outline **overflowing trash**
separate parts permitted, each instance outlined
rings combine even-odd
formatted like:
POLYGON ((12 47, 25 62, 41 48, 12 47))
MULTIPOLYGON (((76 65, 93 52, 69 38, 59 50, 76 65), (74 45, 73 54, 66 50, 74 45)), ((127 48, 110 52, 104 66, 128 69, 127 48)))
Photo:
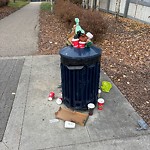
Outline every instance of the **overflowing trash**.
MULTIPOLYGON (((76 81, 72 81, 73 79, 72 80, 65 83, 65 90, 64 87, 64 83, 63 81, 67 79, 65 77, 65 79, 61 81, 57 88, 62 91, 62 85, 63 87, 63 97, 62 95, 57 97, 54 92, 50 92, 48 99, 51 101, 54 99, 58 105, 64 104, 68 107, 69 107, 68 109, 60 107, 59 108, 57 112, 55 112, 55 119, 59 119, 64 121, 64 127, 72 129, 75 128, 76 124, 78 124, 84 127, 89 117, 93 117, 95 107, 99 112, 103 110, 104 106, 104 101, 105 101, 102 97, 102 91, 105 92, 109 92, 112 87, 111 83, 107 81, 102 81, 102 86, 97 89, 98 88, 99 84, 99 80, 97 80, 95 80, 95 83, 90 83, 94 85, 93 86, 88 88, 94 88, 95 85, 97 88, 95 88, 94 93, 92 89, 88 90, 89 93, 93 93, 95 94, 91 94, 90 98, 85 101, 84 101, 83 97, 84 96, 75 96, 79 95, 80 91, 76 90, 75 94, 73 92, 69 92, 71 87, 72 87, 71 83, 74 82, 78 82, 76 81), (70 109, 71 108, 78 110, 87 110, 87 112, 86 113, 82 113, 78 111, 74 111, 70 109), (64 91, 68 91, 66 95, 65 96, 64 91), (71 95, 69 98, 66 96, 71 95), (73 97, 75 100, 72 101, 73 97), (69 105, 71 104, 76 104, 74 105, 69 105), (68 83, 70 83, 69 85, 68 87, 68 83), (84 102, 84 106, 83 104, 83 100, 84 102)), ((66 48, 71 48, 69 49, 63 49, 64 53, 60 53, 61 57, 61 60, 63 60, 63 64, 61 61, 61 73, 62 71, 62 67, 67 69, 67 71, 62 73, 65 73, 66 77, 70 76, 71 75, 73 70, 82 70, 84 67, 84 65, 94 66, 93 68, 98 75, 92 77, 98 77, 98 79, 99 79, 99 69, 96 69, 101 66, 99 60, 101 56, 101 49, 94 47, 92 40, 93 38, 93 34, 89 32, 86 33, 84 29, 80 26, 80 22, 79 18, 75 18, 75 23, 72 28, 71 32, 68 34, 67 39, 67 45, 71 45, 66 48), (83 55, 85 53, 87 53, 83 50, 88 51, 88 54, 84 55, 82 63, 76 63, 76 60, 72 59, 68 59, 68 57, 70 58, 75 57, 71 55, 68 56, 68 54, 75 52, 75 56, 77 55, 76 51, 84 52, 83 54, 79 54, 79 55, 83 55), (70 61, 72 61, 76 64, 71 64, 70 61), (68 76, 66 75, 69 71, 70 73, 68 76), (85 60, 86 62, 85 64, 83 63, 85 60), (73 50, 71 51, 73 52, 69 51, 68 50, 73 50), (91 63, 87 63, 88 61, 91 63), (94 65, 92 64, 95 63, 94 65)), ((85 79, 84 84, 87 82, 93 82, 93 80, 88 81, 86 80, 85 79)), ((92 67, 86 68, 85 66, 86 69, 90 71, 92 67)), ((88 72, 84 72, 85 75, 88 72)), ((78 57, 78 62, 79 62, 79 58, 78 57)), ((78 75, 77 78, 79 78, 78 75)))
MULTIPOLYGON (((107 92, 105 91, 109 92, 112 87, 111 83, 107 81, 102 81, 102 85, 101 88, 98 89, 97 101, 96 105, 93 103, 89 103, 87 106, 88 113, 83 113, 76 111, 74 111, 68 108, 68 109, 60 107, 58 108, 60 109, 56 112, 55 113, 55 119, 52 119, 48 121, 51 123, 56 123, 60 120, 59 119, 64 121, 64 127, 70 129, 74 129, 77 123, 78 124, 82 126, 86 126, 85 125, 90 115, 91 116, 92 116, 94 112, 94 109, 97 108, 97 110, 103 110, 105 100, 102 98, 102 94, 101 96, 102 91, 107 92)), ((49 101, 53 101, 55 98, 56 103, 59 105, 61 105, 63 103, 62 92, 60 98, 60 94, 59 92, 59 96, 52 91, 52 92, 49 93, 48 98, 49 101)), ((62 85, 60 84, 56 87, 60 90, 62 89, 62 85)))
POLYGON ((67 39, 67 45, 71 45, 76 48, 82 48, 89 47, 93 44, 91 40, 93 37, 92 33, 88 32, 85 34, 85 32, 79 24, 79 18, 75 18, 75 22, 76 24, 74 25, 70 34, 68 34, 67 39))

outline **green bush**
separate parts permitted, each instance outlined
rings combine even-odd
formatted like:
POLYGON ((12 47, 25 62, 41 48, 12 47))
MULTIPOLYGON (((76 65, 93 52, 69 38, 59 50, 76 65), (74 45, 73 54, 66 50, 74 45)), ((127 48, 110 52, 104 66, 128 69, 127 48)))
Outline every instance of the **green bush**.
POLYGON ((68 28, 72 28, 72 27, 75 23, 74 19, 77 18, 81 19, 80 20, 80 24, 83 29, 87 32, 91 32, 94 36, 94 40, 96 41, 98 40, 102 40, 103 36, 106 32, 107 30, 107 26, 106 22, 102 16, 100 12, 88 10, 83 9, 75 4, 74 4, 67 0, 56 0, 54 8, 55 15, 57 15, 62 22, 65 23, 68 28))
POLYGON ((12 1, 9 2, 8 6, 15 8, 20 8, 28 4, 29 2, 25 0, 16 0, 15 3, 12 1))
POLYGON ((51 7, 51 6, 50 2, 42 2, 40 8, 41 6, 41 10, 50 11, 51 7))

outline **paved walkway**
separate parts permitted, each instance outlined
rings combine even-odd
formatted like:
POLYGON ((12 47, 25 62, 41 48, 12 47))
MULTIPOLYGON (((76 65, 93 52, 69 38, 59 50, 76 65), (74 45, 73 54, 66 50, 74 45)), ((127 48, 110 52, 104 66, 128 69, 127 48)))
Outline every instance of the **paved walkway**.
POLYGON ((38 28, 39 24, 38 21, 39 17, 39 13, 40 3, 31 3, 26 6, 5 18, 1 20, 0 21, 0 57, 11 56, 25 56, 34 54, 38 48, 37 42, 38 40, 38 28))
MULTIPOLYGON (((48 101, 48 95, 50 91, 54 91, 57 97, 59 94, 59 90, 57 86, 60 82, 60 70, 59 66, 60 62, 60 58, 57 54, 52 56, 29 56, 25 57, 25 60, 20 78, 16 94, 13 106, 8 122, 2 142, 0 142, 0 150, 92 150, 90 149, 97 150, 143 150, 149 150, 150 144, 150 130, 140 131, 136 131, 137 125, 137 120, 142 119, 135 111, 118 89, 112 82, 113 87, 109 93, 102 93, 101 97, 102 96, 105 100, 105 105, 103 111, 98 111, 96 107, 93 116, 89 117, 88 121, 84 127, 77 125, 75 129, 64 129, 64 121, 60 121, 56 123, 50 123, 49 120, 55 118, 55 113, 59 108, 61 106, 56 104, 55 100, 51 101, 48 101)), ((101 72, 101 80, 106 80, 111 81, 107 75, 101 72)), ((62 103, 61 107, 65 107, 62 103)), ((10 58, 13 59, 18 59, 16 58, 10 58)))

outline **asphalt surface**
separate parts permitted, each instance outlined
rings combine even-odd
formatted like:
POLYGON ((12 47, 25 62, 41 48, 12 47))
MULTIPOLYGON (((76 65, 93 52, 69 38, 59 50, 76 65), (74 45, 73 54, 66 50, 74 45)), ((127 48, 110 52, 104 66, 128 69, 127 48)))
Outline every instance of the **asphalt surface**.
POLYGON ((5 130, 7 123, 11 110, 15 96, 16 91, 18 86, 19 79, 21 74, 23 63, 24 65, 24 59, 0 59, 0 140, 1 142, 5 131, 5 130))
POLYGON ((33 55, 38 50, 38 46, 37 41, 38 43, 38 37, 39 23, 38 21, 39 17, 39 13, 40 3, 30 3, 21 9, 10 15, 1 20, 0 21, 0 57, 13 56, 22 56, 33 55))

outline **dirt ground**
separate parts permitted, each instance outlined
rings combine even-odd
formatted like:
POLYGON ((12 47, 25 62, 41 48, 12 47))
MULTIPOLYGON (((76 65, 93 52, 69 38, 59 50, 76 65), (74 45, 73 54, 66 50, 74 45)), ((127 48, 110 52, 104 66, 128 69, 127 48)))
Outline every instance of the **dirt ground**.
MULTIPOLYGON (((117 86, 134 108, 143 118, 150 126, 150 101, 149 97, 150 93, 150 61, 149 57, 150 51, 150 25, 146 25, 132 20, 120 17, 116 23, 114 16, 109 14, 103 13, 103 14, 109 23, 109 27, 103 41, 95 43, 94 44, 102 48, 102 68, 117 86)), ((39 45, 39 50, 38 54, 42 54, 46 55, 51 54, 58 54, 60 49, 66 45, 66 36, 69 31, 56 17, 56 16, 47 12, 41 11, 40 16, 40 22, 39 45)))
MULTIPOLYGON (((93 43, 97 46, 102 48, 102 60, 101 62, 102 68, 117 86, 134 108, 143 118, 150 126, 150 97, 149 99, 150 91, 150 31, 150 25, 146 25, 129 19, 123 18, 119 18, 118 22, 116 22, 113 15, 109 14, 103 13, 109 24, 108 30, 102 42, 93 43)), ((41 55, 58 54, 60 49, 66 45, 66 36, 69 31, 56 17, 56 16, 48 12, 40 11, 40 18, 39 47, 39 51, 36 55, 41 55)), ((0 19, 1 19, 10 14, 16 10, 6 6, 0 8, 0 19)))

